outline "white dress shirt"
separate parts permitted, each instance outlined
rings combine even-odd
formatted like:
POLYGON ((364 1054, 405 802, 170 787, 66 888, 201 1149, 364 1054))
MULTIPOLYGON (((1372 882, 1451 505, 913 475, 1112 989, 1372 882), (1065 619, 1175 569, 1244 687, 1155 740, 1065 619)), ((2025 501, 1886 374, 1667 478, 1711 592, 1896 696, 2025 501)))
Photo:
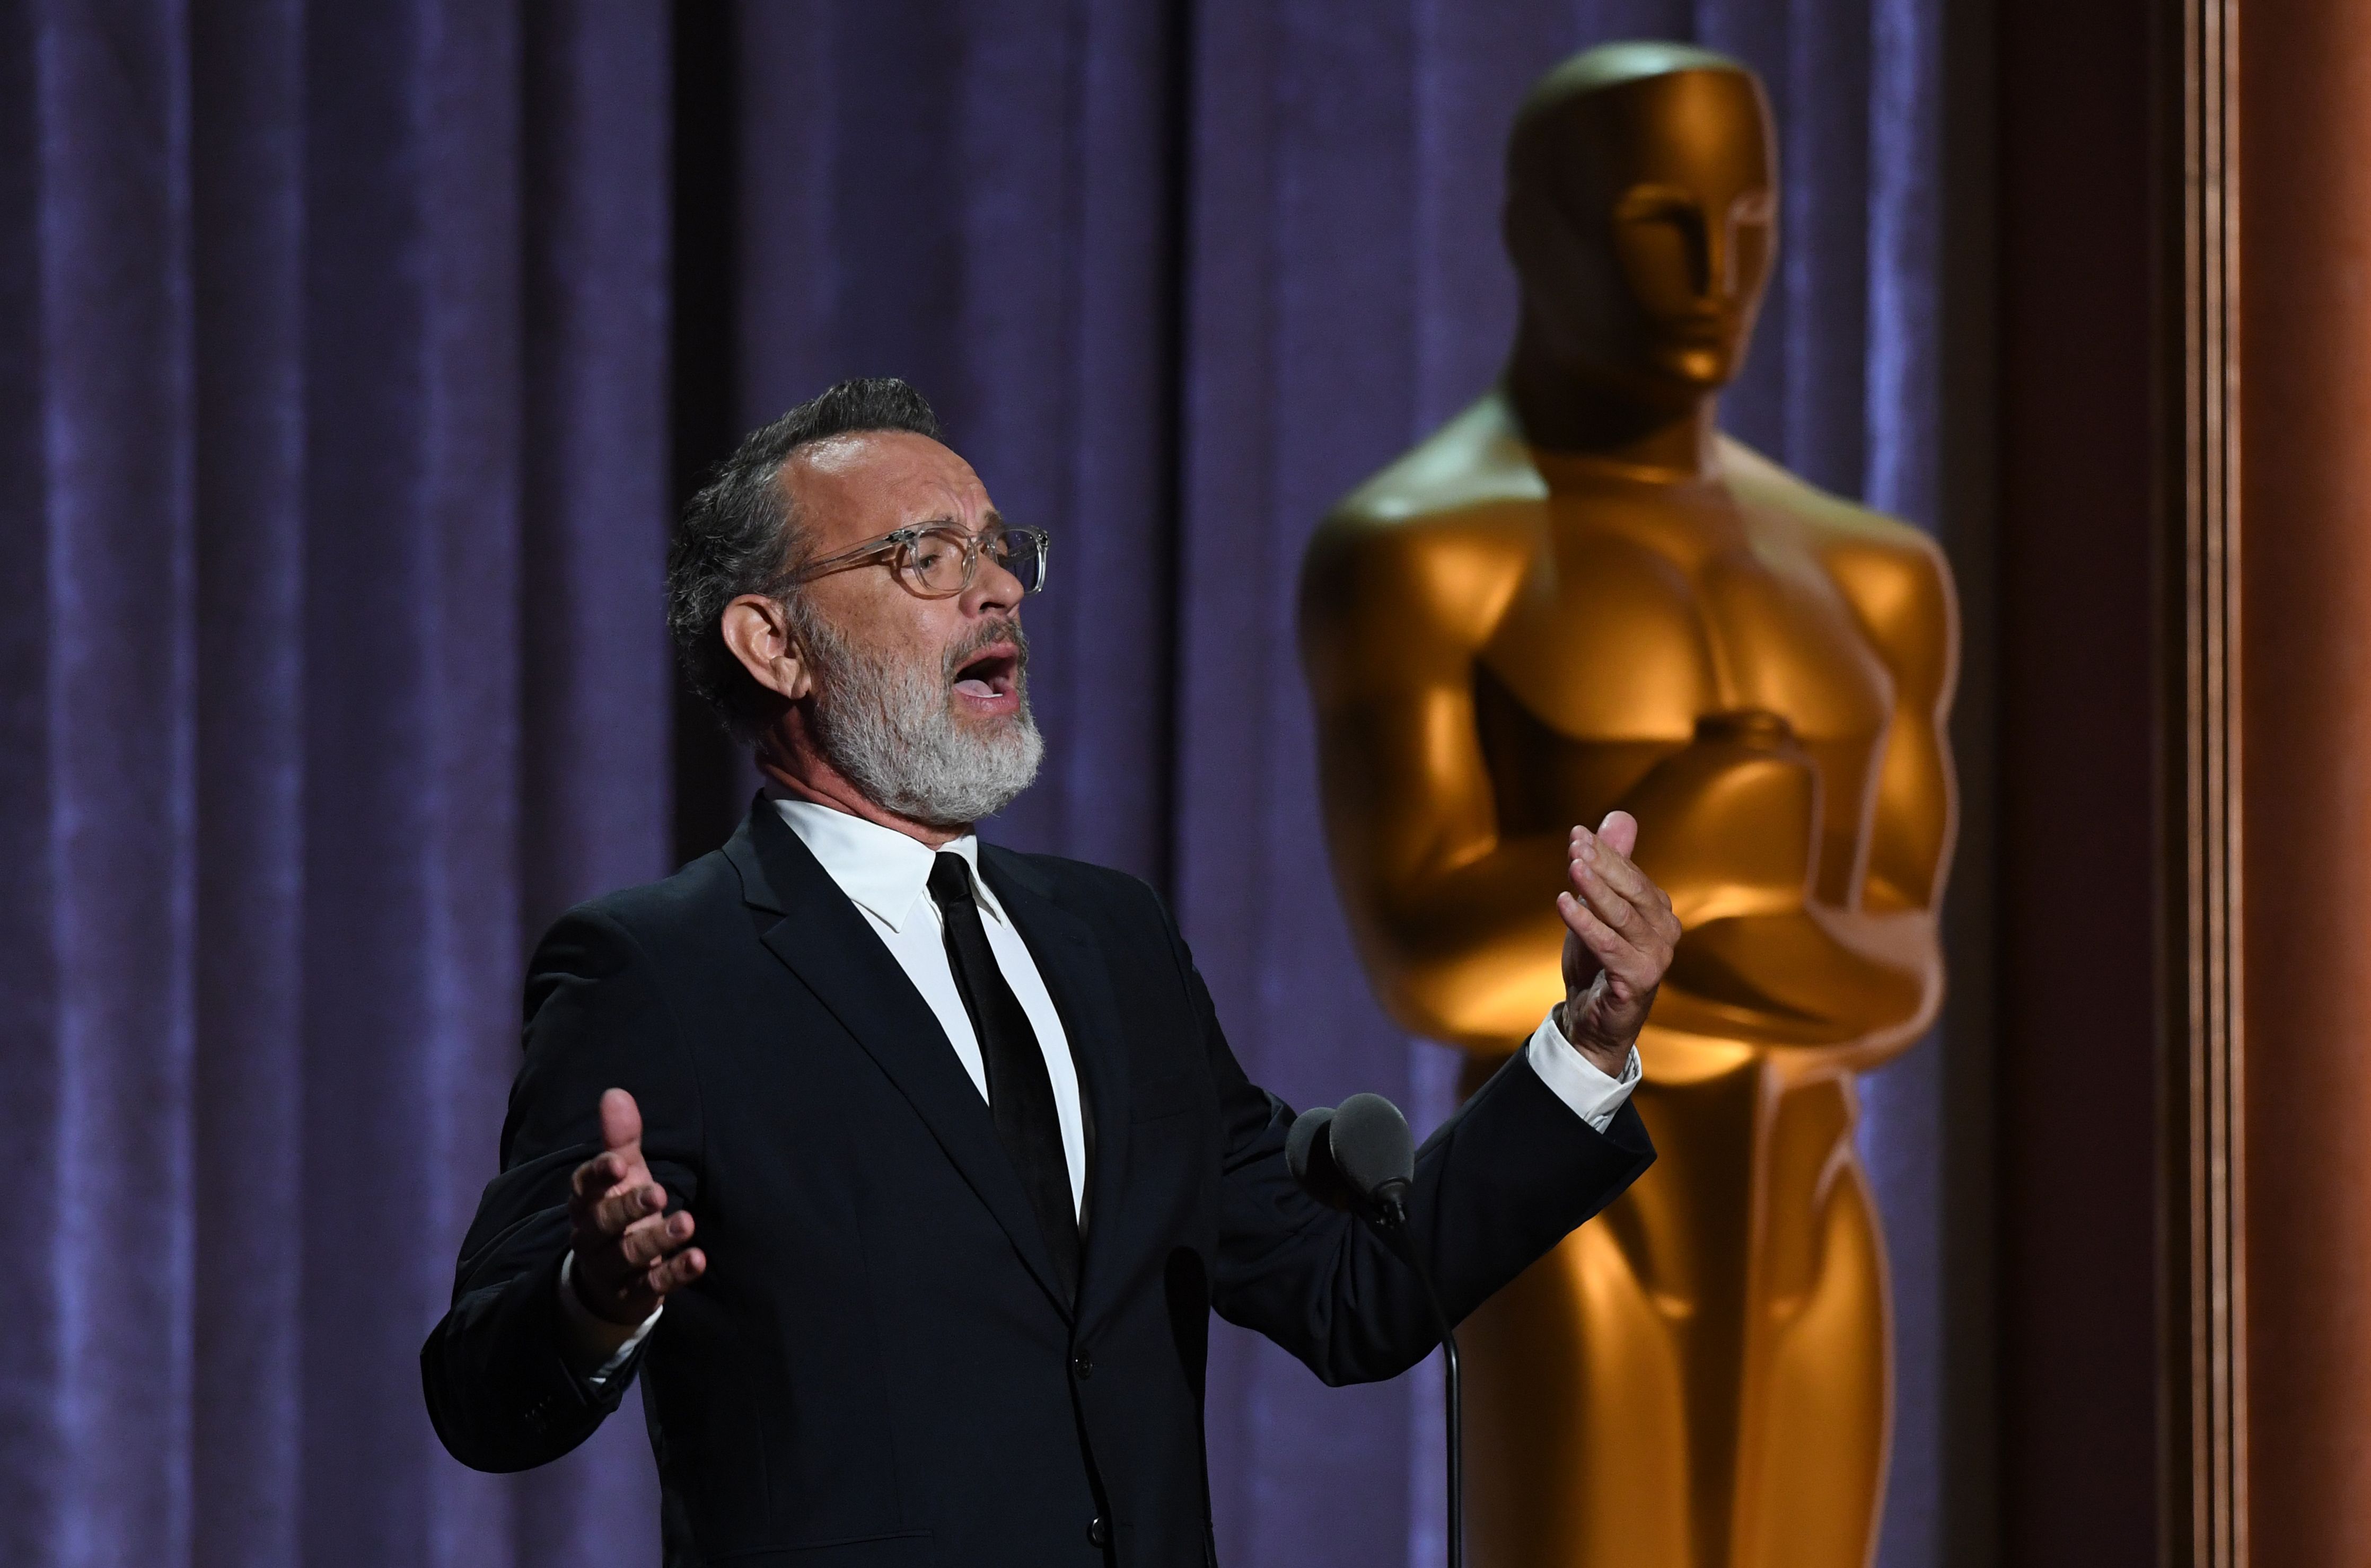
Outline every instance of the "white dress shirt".
MULTIPOLYGON (((954 979, 944 944, 943 917, 926 885, 939 852, 956 853, 966 862, 991 951, 1037 1036, 1051 1078, 1074 1205, 1082 1204, 1086 1173, 1083 1116, 1078 1077, 1062 1022, 1032 955, 978 870, 977 836, 966 834, 937 852, 905 834, 815 802, 776 798, 777 812, 868 921, 930 1007, 983 1101, 989 1089, 980 1046, 954 979)), ((1565 1039, 1551 1010, 1525 1044, 1529 1064, 1545 1085, 1591 1128, 1603 1133, 1640 1079, 1640 1063, 1634 1048, 1619 1079, 1607 1075, 1565 1039)), ((564 1262, 561 1281, 562 1312, 576 1327, 588 1353, 605 1355, 590 1379, 596 1387, 628 1359, 664 1310, 663 1306, 632 1329, 595 1318, 572 1288, 573 1255, 564 1262)))
POLYGON ((1083 1113, 1076 1067, 1060 1018, 1030 951, 978 870, 978 839, 967 833, 938 851, 896 830, 811 801, 777 798, 776 810, 863 916, 928 1004, 983 1101, 989 1094, 982 1050, 956 985, 945 944, 943 918, 927 882, 940 853, 958 854, 970 870, 973 891, 992 954, 1033 1027, 1052 1084, 1075 1213, 1082 1204, 1086 1174, 1083 1113))

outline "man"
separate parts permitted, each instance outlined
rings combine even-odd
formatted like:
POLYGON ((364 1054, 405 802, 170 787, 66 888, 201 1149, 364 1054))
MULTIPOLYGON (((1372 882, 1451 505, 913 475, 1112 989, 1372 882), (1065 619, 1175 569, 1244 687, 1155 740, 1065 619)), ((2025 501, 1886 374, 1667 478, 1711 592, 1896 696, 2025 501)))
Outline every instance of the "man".
MULTIPOLYGON (((526 1044, 493 1181, 463 1250, 453 1307, 422 1349, 428 1407, 448 1449, 476 1468, 515 1470, 565 1454, 642 1378, 671 1564, 1200 1564, 1212 1556, 1199 1416, 1209 1311, 1266 1332, 1332 1383, 1394 1377, 1436 1343, 1417 1275, 1371 1231, 1297 1190, 1283 1155, 1294 1113, 1245 1080, 1165 907, 1125 874, 980 845, 971 828, 1028 785, 1042 748, 1028 709, 1020 599, 1045 581, 1045 536, 1004 523, 920 398, 895 380, 843 383, 752 435, 689 508, 670 562, 671 620, 693 683, 753 744, 769 787, 733 841, 662 882, 600 899, 561 917, 531 961, 526 1044)), ((1420 1150, 1408 1224, 1451 1316, 1460 1318, 1623 1190, 1653 1157, 1627 1095, 1639 1072, 1632 1046, 1679 935, 1667 903, 1629 860, 1636 825, 1621 816, 1571 836, 1567 998, 1520 1055, 1420 1150)))

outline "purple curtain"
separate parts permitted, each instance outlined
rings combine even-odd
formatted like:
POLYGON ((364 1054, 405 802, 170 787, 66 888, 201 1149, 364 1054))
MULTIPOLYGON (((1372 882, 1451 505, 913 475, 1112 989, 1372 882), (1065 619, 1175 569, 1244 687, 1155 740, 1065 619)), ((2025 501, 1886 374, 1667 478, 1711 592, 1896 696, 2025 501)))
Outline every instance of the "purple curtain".
MULTIPOLYGON (((903 374, 929 392, 1006 511, 1058 530, 1053 592, 1031 605, 1048 772, 997 833, 1135 870, 1170 889, 1246 1066, 1301 1103, 1371 1087, 1440 1114, 1447 1056, 1384 1023, 1352 963, 1323 860, 1290 607, 1301 542, 1329 502, 1486 384, 1512 320, 1495 232, 1498 148, 1522 86, 1565 52, 1613 36, 1691 37, 1741 53, 1764 74, 1785 130, 1785 264, 1729 426, 1820 482, 1925 521, 1934 513, 1936 0, 1514 0, 1484 8, 1440 0, 768 0, 743 4, 8 0, 0 16, 0 1124, 17 1178, 0 1228, 18 1265, 0 1345, 0 1560, 29 1564, 546 1564, 654 1558, 654 1486, 636 1407, 568 1460, 521 1479, 477 1477, 441 1454, 421 1408, 414 1357, 493 1155, 525 945, 558 909, 714 842, 740 790, 697 715, 678 716, 658 612, 666 522, 686 481, 731 435, 844 374, 903 374)), ((1221 1548, 1229 1562, 1424 1562, 1439 1547, 1433 1378, 1330 1392, 1262 1343, 1218 1336, 1210 1428, 1221 1548)), ((1931 1044, 1869 1081, 1868 1147, 1897 1264, 1901 1418, 1883 1560, 1897 1568, 1939 1561, 1938 1075, 1931 1044)))

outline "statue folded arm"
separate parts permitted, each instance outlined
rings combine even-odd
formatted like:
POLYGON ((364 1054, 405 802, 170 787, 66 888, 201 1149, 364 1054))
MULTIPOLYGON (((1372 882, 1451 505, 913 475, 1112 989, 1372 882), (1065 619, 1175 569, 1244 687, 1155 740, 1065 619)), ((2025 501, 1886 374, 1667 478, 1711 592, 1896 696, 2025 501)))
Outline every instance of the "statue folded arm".
POLYGON ((1956 827, 1956 805, 1948 725, 1955 683, 1959 638, 1956 596, 1947 563, 1933 541, 1903 528, 1881 544, 1847 542, 1823 551, 1826 564, 1895 680, 1895 702, 1879 770, 1868 871, 1862 888, 1862 905, 1873 914, 1935 909, 1946 880, 1956 827))
POLYGON ((1413 1032, 1488 1054, 1514 1049, 1562 994, 1559 964, 1564 931, 1553 901, 1565 883, 1562 832, 1503 837, 1475 721, 1474 676, 1476 655, 1521 582, 1532 546, 1524 525, 1486 506, 1417 520, 1359 511, 1355 500, 1324 524, 1305 562, 1301 618, 1302 652, 1316 709, 1321 786, 1335 870, 1364 959, 1394 1018, 1413 1032))

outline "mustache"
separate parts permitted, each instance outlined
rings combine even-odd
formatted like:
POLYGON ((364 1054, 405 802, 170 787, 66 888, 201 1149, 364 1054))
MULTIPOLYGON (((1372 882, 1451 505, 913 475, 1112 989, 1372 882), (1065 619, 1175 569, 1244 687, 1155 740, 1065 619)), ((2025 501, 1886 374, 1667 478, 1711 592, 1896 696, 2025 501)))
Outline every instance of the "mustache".
POLYGON ((987 648, 1000 642, 1009 642, 1014 650, 1013 673, 1017 678, 1026 671, 1030 655, 1028 640, 1017 618, 1000 617, 984 622, 947 650, 943 660, 944 680, 951 686, 963 668, 987 648))

